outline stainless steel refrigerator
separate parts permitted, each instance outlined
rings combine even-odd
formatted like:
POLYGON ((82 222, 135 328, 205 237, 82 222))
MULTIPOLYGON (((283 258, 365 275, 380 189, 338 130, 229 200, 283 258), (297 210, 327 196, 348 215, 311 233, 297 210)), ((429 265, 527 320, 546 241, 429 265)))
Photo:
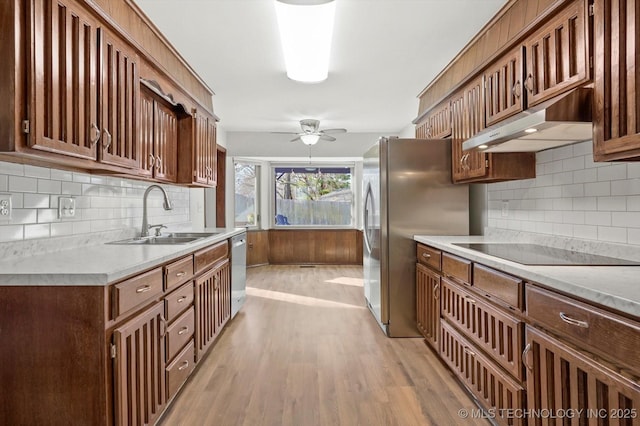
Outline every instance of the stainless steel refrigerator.
POLYGON ((391 337, 410 337, 419 335, 416 323, 416 245, 413 235, 469 235, 469 198, 468 185, 453 185, 451 177, 451 140, 428 140, 389 138, 383 137, 363 155, 364 233, 363 265, 364 271, 364 291, 367 305, 386 334, 391 337))

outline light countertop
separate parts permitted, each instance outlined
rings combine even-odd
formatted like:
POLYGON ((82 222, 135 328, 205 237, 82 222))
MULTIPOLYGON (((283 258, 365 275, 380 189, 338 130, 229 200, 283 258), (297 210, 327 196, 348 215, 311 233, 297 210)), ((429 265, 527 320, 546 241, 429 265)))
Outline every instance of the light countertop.
POLYGON ((419 242, 468 259, 541 285, 550 289, 556 290, 638 317, 640 316, 640 266, 538 266, 526 265, 506 260, 454 245, 454 243, 483 243, 506 242, 482 236, 422 236, 418 235, 413 238, 419 242))
POLYGON ((34 286, 67 285, 76 286, 105 285, 193 252, 246 231, 244 228, 210 229, 205 228, 200 232, 220 232, 215 235, 186 244, 172 245, 126 245, 100 244, 23 257, 0 261, 0 286, 34 286))

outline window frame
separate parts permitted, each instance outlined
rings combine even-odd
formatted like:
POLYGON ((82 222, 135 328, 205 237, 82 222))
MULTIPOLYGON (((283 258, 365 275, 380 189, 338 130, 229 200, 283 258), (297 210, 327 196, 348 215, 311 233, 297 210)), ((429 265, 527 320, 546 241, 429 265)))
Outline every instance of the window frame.
POLYGON ((240 158, 233 158, 233 168, 234 174, 233 182, 234 206, 233 215, 234 227, 243 227, 249 230, 256 230, 261 229, 261 205, 262 195, 261 193, 262 169, 263 164, 259 162, 240 158), (255 203, 254 208, 255 220, 253 225, 241 225, 236 222, 237 212, 237 208, 235 196, 236 194, 236 163, 253 166, 255 171, 255 203))

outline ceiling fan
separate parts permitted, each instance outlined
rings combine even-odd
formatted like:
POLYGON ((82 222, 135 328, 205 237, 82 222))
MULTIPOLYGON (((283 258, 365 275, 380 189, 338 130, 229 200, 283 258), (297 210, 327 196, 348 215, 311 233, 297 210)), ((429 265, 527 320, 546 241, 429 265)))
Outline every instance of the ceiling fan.
POLYGON ((316 144, 319 140, 332 141, 336 141, 335 137, 329 136, 332 134, 345 133, 347 130, 343 128, 325 129, 323 130, 319 128, 320 121, 313 119, 304 119, 300 120, 301 132, 272 132, 279 134, 292 134, 297 136, 290 142, 302 141, 306 145, 310 146, 316 144))

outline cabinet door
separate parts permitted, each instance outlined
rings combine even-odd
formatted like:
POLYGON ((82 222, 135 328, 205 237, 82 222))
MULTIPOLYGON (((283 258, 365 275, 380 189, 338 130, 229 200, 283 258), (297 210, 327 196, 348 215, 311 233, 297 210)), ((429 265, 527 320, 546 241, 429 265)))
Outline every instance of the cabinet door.
POLYGON ((438 351, 439 342, 440 318, 440 276, 436 273, 430 270, 421 264, 417 264, 416 269, 416 284, 417 316, 418 328, 428 342, 438 351))
POLYGON ((216 324, 217 332, 218 334, 231 317, 231 287, 230 264, 228 259, 216 268, 216 285, 215 292, 216 324))
POLYGON ((523 110, 522 79, 523 52, 521 46, 500 57, 496 62, 485 71, 485 103, 486 125, 489 126, 523 110))
POLYGON ((101 74, 100 97, 102 135, 99 152, 99 159, 102 162, 132 168, 138 167, 139 153, 138 132, 139 100, 138 56, 128 45, 108 31, 103 29, 100 32, 101 63, 100 70, 101 74))
POLYGON ((196 279, 196 291, 195 295, 196 313, 196 358, 199 362, 209 347, 215 340, 230 317, 230 305, 231 299, 230 290, 230 269, 229 260, 225 259, 196 279))
POLYGON ((55 1, 30 1, 32 27, 30 33, 31 65, 29 78, 30 90, 30 112, 31 128, 29 144, 32 148, 95 160, 97 151, 96 146, 100 133, 97 124, 97 21, 73 0, 59 0, 55 1))
POLYGON ((586 23, 586 0, 575 0, 555 16, 552 20, 526 41, 526 56, 527 60, 525 85, 527 92, 527 103, 529 107, 551 98, 571 88, 576 87, 589 80, 590 76, 589 68, 588 29, 586 23))
POLYGON ((163 317, 164 309, 164 302, 160 301, 114 331, 115 358, 114 362, 115 388, 115 415, 116 425, 153 425, 166 404, 165 375, 165 331, 166 325, 163 317))
POLYGON ((154 105, 153 126, 153 152, 155 156, 154 171, 154 177, 159 180, 170 182, 175 182, 177 177, 177 151, 178 129, 178 122, 177 117, 170 107, 159 101, 155 101, 154 105))
POLYGON ((202 113, 196 113, 194 120, 195 131, 194 138, 194 143, 195 143, 192 162, 194 182, 206 185, 208 182, 208 170, 209 164, 208 159, 209 155, 208 140, 208 121, 207 116, 202 113))
POLYGON ((640 83, 638 76, 640 65, 640 26, 638 22, 640 11, 640 4, 636 1, 599 0, 595 2, 594 31, 594 78, 595 82, 594 131, 594 157, 596 161, 603 161, 636 158, 640 156, 640 83))
POLYGON ((207 169, 208 185, 216 187, 217 181, 217 124, 214 118, 208 118, 208 133, 207 144, 208 148, 207 155, 207 169))
POLYGON ((154 113, 154 101, 150 94, 143 90, 140 93, 140 104, 139 127, 139 145, 140 149, 138 173, 143 176, 151 177, 153 173, 155 161, 154 148, 154 123, 153 119, 154 113))
MULTIPOLYGON (((553 338, 527 325, 526 332, 527 344, 523 358, 527 368, 527 409, 532 410, 547 410, 551 413, 572 409, 577 415, 572 424, 622 424, 626 425, 637 424, 638 408, 640 404, 640 384, 609 369, 553 338)), ((534 425, 547 424, 548 419, 533 417, 529 424, 534 425)))

